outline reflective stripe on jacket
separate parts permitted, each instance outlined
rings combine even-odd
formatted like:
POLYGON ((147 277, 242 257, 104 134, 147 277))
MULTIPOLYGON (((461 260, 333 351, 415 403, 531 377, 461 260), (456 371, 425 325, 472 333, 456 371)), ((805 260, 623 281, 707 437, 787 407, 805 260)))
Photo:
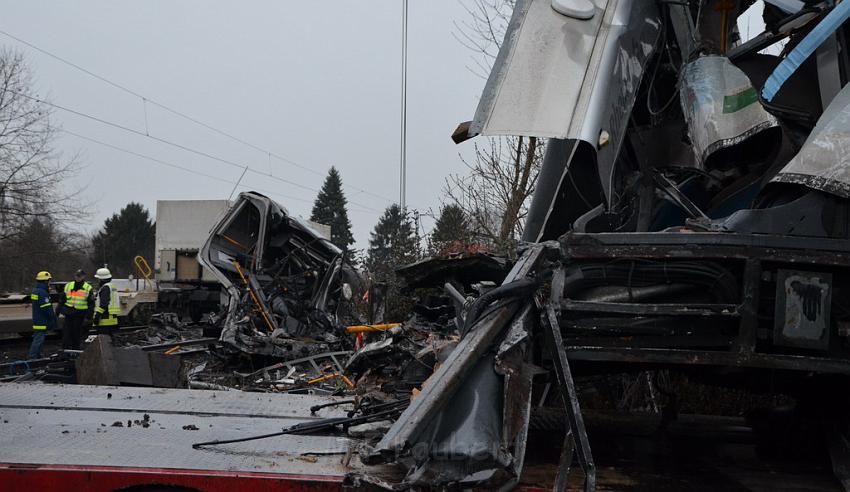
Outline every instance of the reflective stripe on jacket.
POLYGON ((30 296, 32 304, 32 312, 33 330, 39 330, 54 329, 56 322, 55 315, 50 301, 46 283, 39 282, 33 289, 30 296))
POLYGON ((76 282, 72 281, 67 283, 64 288, 65 295, 66 297, 65 306, 72 309, 81 310, 87 310, 89 297, 91 295, 92 287, 88 282, 83 282, 82 289, 72 290, 76 282))
POLYGON ((98 299, 96 305, 95 312, 101 316, 97 326, 114 326, 118 324, 118 315, 120 311, 120 305, 117 288, 111 281, 101 287, 98 293, 98 299))

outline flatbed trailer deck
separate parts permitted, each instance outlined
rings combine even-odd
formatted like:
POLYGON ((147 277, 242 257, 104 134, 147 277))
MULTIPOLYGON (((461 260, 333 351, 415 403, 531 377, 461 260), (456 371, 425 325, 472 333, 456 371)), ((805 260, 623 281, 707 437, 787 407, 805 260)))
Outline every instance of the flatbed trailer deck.
POLYGON ((339 490, 347 473, 362 467, 353 448, 359 443, 349 437, 324 435, 285 435, 272 438, 193 450, 192 444, 204 441, 239 438, 274 432, 298 423, 324 418, 345 416, 351 405, 326 407, 312 414, 309 407, 334 401, 331 397, 304 395, 132 387, 28 384, 0 384, 0 490, 64 490, 113 491, 135 486, 167 486, 207 492, 231 490, 339 490))
MULTIPOLYGON (((364 466, 354 449, 360 442, 348 437, 321 435, 290 435, 194 450, 193 443, 271 433, 299 422, 345 415, 350 405, 323 408, 313 415, 309 407, 336 400, 321 396, 155 388, 14 383, 0 385, 0 490, 127 492, 323 491, 347 489, 346 474, 364 474, 397 483, 403 471, 387 466, 364 466)), ((608 491, 707 490, 842 490, 827 466, 804 465, 786 466, 760 462, 755 458, 750 435, 739 419, 692 420, 687 416, 669 429, 670 439, 662 440, 652 429, 657 424, 636 418, 629 426, 591 418, 591 435, 617 445, 599 449, 599 489, 608 491)), ((529 459, 517 489, 525 491, 551 490, 556 471, 556 458, 541 450, 529 459)), ((547 431, 554 437, 539 444, 555 451, 563 434, 547 431)), ((582 490, 581 475, 574 475, 568 490, 582 490)))
POLYGON ((0 304, 0 333, 23 333, 32 331, 32 317, 30 304, 28 303, 6 303, 0 304))

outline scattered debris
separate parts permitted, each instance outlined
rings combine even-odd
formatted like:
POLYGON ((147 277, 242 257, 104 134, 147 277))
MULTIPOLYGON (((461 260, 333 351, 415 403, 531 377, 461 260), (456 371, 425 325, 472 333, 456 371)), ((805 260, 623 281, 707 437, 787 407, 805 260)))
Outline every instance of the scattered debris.
POLYGON ((375 422, 361 424, 349 427, 348 431, 348 435, 352 437, 365 438, 372 438, 379 437, 386 433, 394 422, 390 420, 383 420, 375 422))
POLYGON ((232 389, 229 387, 217 384, 200 381, 196 381, 190 380, 187 387, 194 389, 214 390, 223 391, 228 391, 232 389))

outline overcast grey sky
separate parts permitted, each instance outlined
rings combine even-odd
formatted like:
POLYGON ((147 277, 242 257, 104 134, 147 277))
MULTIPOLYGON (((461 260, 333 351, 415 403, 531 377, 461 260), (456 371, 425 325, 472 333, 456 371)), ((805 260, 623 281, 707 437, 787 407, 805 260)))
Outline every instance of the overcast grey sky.
MULTIPOLYGON (((263 171, 317 190, 330 164, 338 167, 346 184, 387 197, 382 199, 346 188, 357 247, 366 247, 369 232, 384 208, 398 197, 401 0, 339 1, 138 1, 3 1, 0 29, 159 102, 317 171, 318 175, 283 162, 193 124, 148 104, 147 117, 149 133, 263 171)), ((471 53, 453 38, 454 23, 467 15, 457 0, 410 1, 409 18, 408 131, 408 206, 424 211, 438 206, 445 176, 464 169, 457 152, 471 153, 471 142, 457 147, 448 137, 458 122, 472 118, 484 80, 469 71, 471 53)), ((86 231, 99 227, 103 220, 131 200, 143 203, 153 214, 157 199, 210 199, 227 197, 233 186, 135 157, 65 134, 56 144, 67 156, 80 151, 85 166, 79 178, 96 204, 86 231)), ((38 92, 52 102, 145 132, 145 113, 142 101, 0 34, 0 44, 22 49, 37 81, 38 92)), ((236 182, 242 170, 58 110, 53 120, 69 131, 236 182)), ((248 172, 242 189, 263 189, 297 215, 308 216, 316 192, 248 172)))

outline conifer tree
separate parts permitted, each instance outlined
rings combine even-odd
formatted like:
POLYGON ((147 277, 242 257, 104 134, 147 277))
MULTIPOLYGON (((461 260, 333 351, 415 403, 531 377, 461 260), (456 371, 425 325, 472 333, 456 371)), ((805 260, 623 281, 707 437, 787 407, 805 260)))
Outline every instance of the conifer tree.
POLYGON ((435 255, 444 254, 446 249, 454 245, 466 246, 471 239, 471 233, 468 220, 464 212, 461 207, 455 204, 449 204, 442 207, 434 229, 430 238, 430 253, 435 255))
POLYGON ((411 306, 407 296, 401 296, 401 284, 395 273, 396 268, 413 262, 419 259, 419 239, 413 222, 408 213, 397 204, 393 204, 385 210, 371 234, 366 261, 366 266, 372 275, 375 281, 386 283, 387 287, 386 305, 387 321, 399 321, 404 319, 408 316, 411 306))
POLYGON ((419 257, 418 240, 413 222, 406 212, 396 203, 387 208, 372 232, 370 237, 367 261, 367 267, 374 273, 380 276, 385 276, 394 269, 405 264, 415 261, 419 257))
POLYGON ((142 204, 131 202, 111 217, 106 220, 102 229, 96 233, 92 240, 94 250, 90 260, 97 267, 107 264, 114 278, 123 278, 133 271, 132 261, 135 256, 140 255, 151 261, 153 260, 155 243, 155 225, 148 211, 142 204))
POLYGON ((347 214, 347 201, 343 193, 340 173, 332 166, 314 203, 310 220, 326 225, 331 226, 331 242, 344 251, 348 250, 349 246, 355 242, 351 230, 351 223, 347 214))

